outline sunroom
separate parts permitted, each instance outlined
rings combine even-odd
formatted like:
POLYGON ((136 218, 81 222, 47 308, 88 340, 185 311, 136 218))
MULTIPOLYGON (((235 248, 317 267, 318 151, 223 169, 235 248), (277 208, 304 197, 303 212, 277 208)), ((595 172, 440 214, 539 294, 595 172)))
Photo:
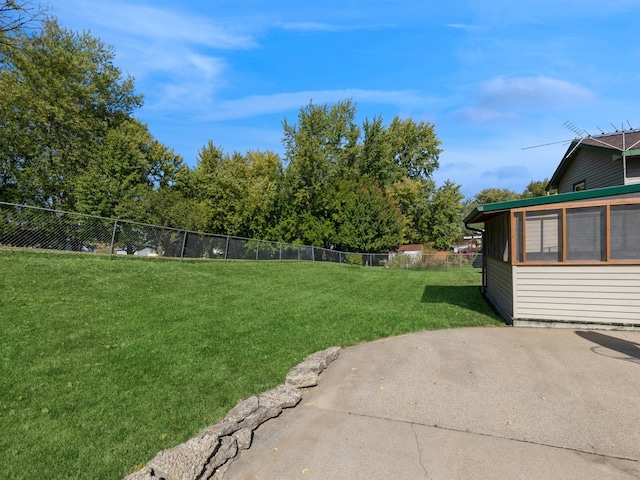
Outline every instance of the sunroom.
POLYGON ((481 205, 467 216, 465 223, 471 229, 484 222, 483 291, 486 297, 505 320, 516 326, 544 326, 551 325, 608 328, 640 328, 640 185, 628 185, 512 201, 481 205))

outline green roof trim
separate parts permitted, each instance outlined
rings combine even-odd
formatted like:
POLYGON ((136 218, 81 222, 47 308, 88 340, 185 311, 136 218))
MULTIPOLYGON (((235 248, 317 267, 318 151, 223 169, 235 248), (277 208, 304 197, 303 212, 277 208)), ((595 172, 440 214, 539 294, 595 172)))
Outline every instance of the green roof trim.
POLYGON ((464 224, 470 224, 483 222, 485 218, 494 214, 513 209, 527 207, 576 201, 629 194, 634 193, 640 193, 640 184, 618 186, 587 190, 576 192, 514 200, 502 202, 490 203, 477 206, 464 220, 464 224))

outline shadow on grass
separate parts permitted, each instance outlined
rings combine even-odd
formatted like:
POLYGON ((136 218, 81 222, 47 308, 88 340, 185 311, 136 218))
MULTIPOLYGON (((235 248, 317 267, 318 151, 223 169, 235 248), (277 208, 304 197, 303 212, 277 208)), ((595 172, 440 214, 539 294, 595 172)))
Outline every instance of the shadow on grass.
POLYGON ((635 363, 640 363, 640 344, 639 344, 615 337, 592 331, 576 331, 577 335, 589 341, 598 345, 591 348, 594 353, 635 363), (616 352, 623 355, 623 357, 611 353, 616 352), (610 351, 608 352, 602 349, 602 347, 610 351))
POLYGON ((499 317, 482 295, 480 286, 470 285, 463 286, 459 285, 426 285, 424 289, 421 301, 423 303, 444 303, 448 304, 479 313, 499 317))

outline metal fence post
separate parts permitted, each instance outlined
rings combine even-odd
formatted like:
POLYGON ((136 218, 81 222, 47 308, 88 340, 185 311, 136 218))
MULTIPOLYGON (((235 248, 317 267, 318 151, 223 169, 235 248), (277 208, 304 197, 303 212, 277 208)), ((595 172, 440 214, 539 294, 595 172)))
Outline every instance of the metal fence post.
POLYGON ((311 246, 312 250, 312 260, 315 261, 315 250, 313 245, 311 246))
POLYGON ((228 256, 228 252, 230 239, 230 236, 227 236, 225 251, 224 256, 224 260, 227 260, 228 256))
POLYGON ((258 240, 256 244, 256 261, 258 261, 259 257, 259 250, 260 240, 258 240))
POLYGON ((111 241, 110 248, 110 253, 109 258, 111 259, 112 257, 115 239, 116 232, 118 221, 117 223, 117 219, 114 223, 114 227, 113 228, 111 241))
POLYGON ((187 236, 187 232, 185 229, 183 240, 180 259, 183 260, 186 243, 187 236))

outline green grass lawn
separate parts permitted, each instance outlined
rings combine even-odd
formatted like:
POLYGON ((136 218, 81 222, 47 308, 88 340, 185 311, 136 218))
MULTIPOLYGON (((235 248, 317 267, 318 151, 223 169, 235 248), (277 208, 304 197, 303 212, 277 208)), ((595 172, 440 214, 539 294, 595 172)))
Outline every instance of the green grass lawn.
POLYGON ((412 331, 502 323, 482 299, 479 291, 480 273, 470 268, 435 271, 399 270, 301 262, 186 262, 55 253, 45 253, 3 250, 0 255, 0 477, 9 479, 36 478, 120 479, 152 458, 157 451, 179 444, 222 417, 239 400, 281 384, 290 368, 314 352, 337 344, 342 346, 412 331))

